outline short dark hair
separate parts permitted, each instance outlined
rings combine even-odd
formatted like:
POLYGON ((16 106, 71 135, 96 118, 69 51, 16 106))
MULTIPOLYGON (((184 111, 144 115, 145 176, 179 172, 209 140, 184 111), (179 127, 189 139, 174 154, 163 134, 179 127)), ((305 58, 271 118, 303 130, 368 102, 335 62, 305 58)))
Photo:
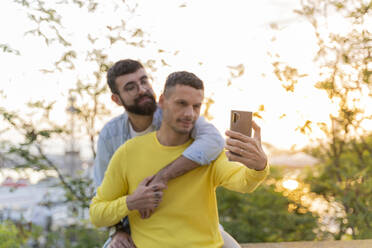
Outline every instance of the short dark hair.
POLYGON ((169 89, 177 85, 184 85, 192 87, 196 89, 199 89, 204 90, 204 88, 203 81, 196 76, 195 74, 185 71, 177 71, 179 72, 174 72, 169 75, 166 80, 163 93, 165 96, 169 89))
POLYGON ((134 60, 128 59, 117 61, 112 67, 111 66, 107 73, 107 82, 109 86, 112 93, 117 94, 118 90, 115 83, 116 78, 120 76, 128 74, 133 73, 142 68, 144 68, 142 64, 139 62, 134 60))

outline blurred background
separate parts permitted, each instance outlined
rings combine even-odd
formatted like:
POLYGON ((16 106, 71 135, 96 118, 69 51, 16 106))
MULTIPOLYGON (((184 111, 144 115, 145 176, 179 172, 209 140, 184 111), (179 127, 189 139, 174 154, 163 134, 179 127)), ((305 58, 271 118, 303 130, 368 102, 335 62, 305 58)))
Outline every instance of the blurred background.
POLYGON ((141 61, 149 74, 156 94, 160 96, 167 74, 179 70, 192 71, 204 81, 206 96, 202 114, 223 133, 229 128, 230 109, 251 110, 262 131, 262 142, 272 167, 271 174, 253 194, 244 195, 218 188, 218 203, 221 222, 227 231, 241 243, 311 240, 344 240, 372 238, 372 99, 371 16, 372 0, 273 0, 253 1, 235 0, 225 1, 167 0, 151 1, 117 0, 100 1, 96 0, 5 0, 0 3, 0 115, 0 247, 100 247, 108 235, 106 230, 93 228, 88 219, 88 206, 93 193, 92 168, 99 131, 108 120, 122 113, 123 109, 111 102, 106 80, 107 69, 117 60, 129 58, 141 61))

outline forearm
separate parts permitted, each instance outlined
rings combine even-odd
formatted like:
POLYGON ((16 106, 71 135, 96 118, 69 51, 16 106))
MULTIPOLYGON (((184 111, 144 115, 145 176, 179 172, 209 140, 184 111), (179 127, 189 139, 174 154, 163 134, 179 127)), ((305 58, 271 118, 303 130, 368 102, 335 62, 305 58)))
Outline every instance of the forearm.
POLYGON ((123 196, 115 200, 109 201, 103 201, 96 197, 93 198, 89 211, 90 215, 90 219, 93 224, 97 227, 107 227, 112 226, 116 224, 121 221, 124 217, 128 215, 130 211, 127 206, 126 201, 127 196, 123 196))
POLYGON ((102 182, 98 188, 96 194, 92 200, 89 211, 90 213, 90 218, 93 224, 98 227, 103 227, 112 226, 116 224, 129 213, 126 200, 129 193, 128 190, 128 186, 123 168, 125 168, 125 147, 118 149, 116 153, 112 157, 112 159, 109 164, 102 182))
POLYGON ((268 173, 268 167, 264 169, 266 170, 261 171, 257 171, 253 169, 245 168, 242 167, 240 170, 235 172, 231 174, 229 178, 227 178, 222 182, 221 186, 222 186, 230 190, 242 193, 250 193, 254 191, 264 180, 266 177, 268 173))
POLYGON ((265 179, 269 172, 269 165, 266 166, 264 170, 260 171, 254 170, 256 169, 251 169, 240 163, 228 161, 225 153, 222 153, 215 163, 215 170, 216 186, 222 186, 230 190, 231 190, 243 193, 249 193, 255 190, 265 179))
POLYGON ((182 155, 170 164, 165 167, 159 171, 156 175, 156 177, 160 178, 160 180, 167 182, 172 179, 176 178, 183 175, 199 166, 199 164, 187 158, 182 155))
POLYGON ((258 170, 247 168, 246 176, 245 179, 246 185, 245 189, 247 193, 253 192, 258 186, 262 183, 269 173, 269 167, 267 164, 263 170, 258 170))

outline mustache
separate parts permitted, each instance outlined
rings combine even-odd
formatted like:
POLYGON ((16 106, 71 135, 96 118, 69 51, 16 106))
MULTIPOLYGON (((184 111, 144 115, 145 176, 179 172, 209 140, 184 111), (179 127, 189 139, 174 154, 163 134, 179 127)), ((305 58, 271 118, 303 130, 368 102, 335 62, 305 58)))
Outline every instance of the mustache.
POLYGON ((139 96, 134 100, 135 102, 136 103, 137 103, 145 97, 147 97, 151 98, 151 100, 155 102, 155 99, 153 95, 149 92, 145 92, 145 93, 139 96))
POLYGON ((178 118, 177 121, 180 122, 190 122, 194 123, 195 121, 194 122, 192 118, 184 117, 186 118, 178 118))

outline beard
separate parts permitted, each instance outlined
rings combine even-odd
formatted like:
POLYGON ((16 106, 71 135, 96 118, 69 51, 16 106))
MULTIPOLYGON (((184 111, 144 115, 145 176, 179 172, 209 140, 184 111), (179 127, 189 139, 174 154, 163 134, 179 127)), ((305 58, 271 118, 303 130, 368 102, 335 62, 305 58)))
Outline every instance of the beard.
POLYGON ((134 99, 134 103, 135 104, 131 105, 126 104, 124 100, 122 99, 120 95, 119 96, 122 103, 126 111, 127 111, 134 114, 147 116, 152 115, 156 111, 157 107, 157 106, 154 95, 149 92, 145 92, 144 94, 140 95, 136 98, 134 99), (144 98, 149 98, 150 100, 143 104, 138 103, 144 98))

